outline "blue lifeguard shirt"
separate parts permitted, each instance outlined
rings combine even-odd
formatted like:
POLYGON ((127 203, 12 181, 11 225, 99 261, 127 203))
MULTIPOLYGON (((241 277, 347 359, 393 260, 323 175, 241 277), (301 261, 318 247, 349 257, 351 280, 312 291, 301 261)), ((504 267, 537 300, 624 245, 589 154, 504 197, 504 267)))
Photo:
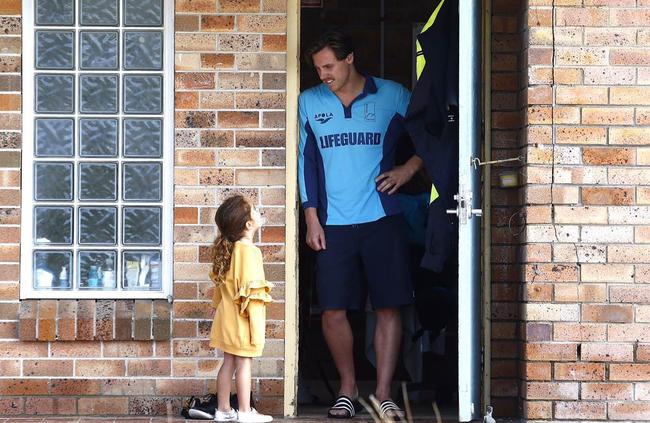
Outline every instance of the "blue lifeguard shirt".
POLYGON ((338 97, 323 83, 299 94, 300 139, 298 167, 298 175, 301 200, 304 208, 315 207, 322 225, 348 225, 375 221, 385 216, 400 213, 402 209, 397 199, 393 196, 377 191, 375 179, 378 175, 394 167, 397 141, 405 132, 403 120, 410 98, 410 92, 399 84, 392 81, 367 76, 363 91, 348 107, 344 107, 338 97))

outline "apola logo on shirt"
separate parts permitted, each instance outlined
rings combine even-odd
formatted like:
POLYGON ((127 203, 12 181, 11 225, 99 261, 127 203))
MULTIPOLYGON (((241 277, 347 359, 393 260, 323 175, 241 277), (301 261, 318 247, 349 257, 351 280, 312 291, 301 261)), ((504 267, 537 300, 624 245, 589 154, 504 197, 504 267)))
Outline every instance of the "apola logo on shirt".
POLYGON ((333 113, 329 112, 331 113, 318 113, 314 115, 314 119, 320 123, 323 124, 327 123, 330 120, 334 117, 333 113))

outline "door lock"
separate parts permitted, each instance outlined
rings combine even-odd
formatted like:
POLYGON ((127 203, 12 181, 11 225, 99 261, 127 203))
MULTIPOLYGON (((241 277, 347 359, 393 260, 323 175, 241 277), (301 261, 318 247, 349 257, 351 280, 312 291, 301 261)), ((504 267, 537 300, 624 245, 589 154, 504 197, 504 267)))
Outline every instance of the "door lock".
POLYGON ((461 193, 454 195, 454 200, 458 202, 456 209, 447 209, 446 212, 448 214, 452 214, 457 215, 459 220, 460 224, 466 224, 468 220, 475 216, 481 217, 483 213, 482 209, 475 209, 471 208, 472 200, 473 196, 471 192, 465 192, 463 196, 461 193))

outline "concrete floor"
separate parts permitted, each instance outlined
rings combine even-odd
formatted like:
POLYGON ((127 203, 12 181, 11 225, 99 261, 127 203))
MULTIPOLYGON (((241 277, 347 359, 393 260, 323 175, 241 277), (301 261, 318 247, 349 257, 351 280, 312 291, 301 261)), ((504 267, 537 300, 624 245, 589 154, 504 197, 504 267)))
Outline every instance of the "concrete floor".
MULTIPOLYGON (((208 420, 187 420, 180 418, 108 418, 68 418, 49 418, 10 418, 8 419, 0 418, 0 423, 92 423, 162 423, 180 423, 191 422, 196 423, 210 421, 208 420)), ((340 421, 338 420, 323 418, 301 418, 292 419, 282 419, 276 418, 273 422, 284 423, 293 423, 336 422, 340 421)), ((346 420, 356 423, 373 423, 373 421, 367 417, 358 417, 351 420, 346 420)), ((433 422, 428 418, 420 418, 413 420, 416 422, 433 422)), ((443 423, 451 423, 451 420, 444 420, 443 423)))
MULTIPOLYGON (((168 417, 86 417, 48 417, 26 418, 14 417, 8 418, 4 417, 0 417, 0 423, 128 423, 184 423, 188 422, 196 423, 210 421, 208 420, 187 420, 180 417, 173 417, 168 417)), ((274 422, 283 423, 290 423, 339 422, 339 420, 328 419, 324 417, 315 417, 304 417, 287 419, 281 418, 274 419, 274 422)), ((367 415, 363 415, 347 421, 352 421, 355 423, 373 423, 373 420, 367 415)), ((431 417, 416 418, 415 422, 435 422, 431 417)), ((451 423, 453 420, 444 419, 442 423, 451 423)))
MULTIPOLYGON (((158 417, 154 418, 117 418, 105 417, 101 418, 77 417, 45 417, 41 418, 0 418, 0 423, 95 423, 184 423, 189 422, 196 423, 210 421, 208 420, 188 420, 176 417, 162 418, 158 417)), ((284 423, 292 423, 337 422, 340 420, 333 420, 315 417, 311 418, 307 417, 284 419, 276 418, 273 422, 284 423)), ((374 423, 367 415, 346 421, 352 421, 355 423, 374 423)), ((431 418, 417 418, 415 422, 431 422, 431 418)), ((445 420, 444 423, 451 422, 451 420, 445 420)))

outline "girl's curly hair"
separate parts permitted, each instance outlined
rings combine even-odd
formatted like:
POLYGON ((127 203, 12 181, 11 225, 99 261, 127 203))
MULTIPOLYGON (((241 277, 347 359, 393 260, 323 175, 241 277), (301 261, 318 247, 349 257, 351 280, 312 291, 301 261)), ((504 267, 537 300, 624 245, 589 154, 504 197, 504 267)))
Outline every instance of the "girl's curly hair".
POLYGON ((251 218, 252 205, 243 195, 236 194, 227 198, 217 209, 214 219, 218 229, 219 233, 213 244, 213 263, 211 276, 214 282, 218 284, 223 282, 230 267, 231 256, 234 247, 234 243, 242 237, 246 229, 246 224, 251 218))

